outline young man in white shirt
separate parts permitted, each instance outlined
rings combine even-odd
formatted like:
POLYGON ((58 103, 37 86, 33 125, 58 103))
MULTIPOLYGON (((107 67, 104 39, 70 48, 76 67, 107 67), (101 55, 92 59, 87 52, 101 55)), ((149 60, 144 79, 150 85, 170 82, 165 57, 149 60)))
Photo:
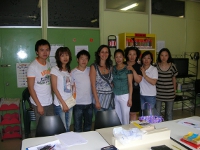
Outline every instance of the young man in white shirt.
POLYGON ((36 118, 36 123, 38 123, 39 117, 43 115, 54 115, 53 107, 52 102, 52 98, 50 80, 50 68, 51 70, 50 64, 47 60, 48 56, 49 58, 50 50, 50 45, 48 41, 43 39, 39 40, 38 40, 35 45, 35 51, 37 56, 35 60, 29 65, 27 72, 27 79, 28 87, 30 94, 30 100, 32 104, 32 106, 35 112, 36 118))
POLYGON ((78 66, 72 70, 71 74, 72 80, 76 88, 76 104, 73 108, 74 126, 74 131, 77 132, 83 132, 89 131, 91 130, 92 122, 93 111, 92 106, 92 93, 90 79, 89 75, 90 69, 90 67, 87 67, 88 62, 90 58, 90 56, 89 52, 85 50, 81 50, 77 55, 77 58, 78 66))

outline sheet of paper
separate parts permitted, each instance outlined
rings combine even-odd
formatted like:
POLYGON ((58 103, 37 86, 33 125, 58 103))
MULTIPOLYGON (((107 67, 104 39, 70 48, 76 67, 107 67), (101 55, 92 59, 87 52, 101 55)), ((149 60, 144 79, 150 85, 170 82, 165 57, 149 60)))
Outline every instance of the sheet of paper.
POLYGON ((198 121, 191 119, 185 118, 187 119, 180 120, 178 123, 185 126, 193 128, 200 130, 200 121, 198 121))
POLYGON ((75 57, 79 51, 83 50, 87 50, 88 52, 88 45, 78 45, 80 46, 75 46, 75 57))
POLYGON ((88 141, 81 136, 80 133, 70 132, 66 132, 68 133, 58 134, 60 135, 56 135, 54 136, 60 140, 62 144, 66 145, 68 147, 76 145, 85 144, 88 142, 88 141))
POLYGON ((51 47, 50 56, 55 56, 55 53, 59 47, 63 47, 65 45, 63 44, 51 44, 51 47))
POLYGON ((49 61, 51 65, 51 67, 53 67, 57 65, 55 57, 51 57, 53 56, 49 57, 49 61))
POLYGON ((47 143, 42 144, 27 148, 27 150, 40 150, 45 148, 51 150, 67 150, 67 147, 66 146, 61 144, 59 140, 54 140, 56 141, 52 141, 47 143))
POLYGON ((165 41, 157 41, 157 52, 158 52, 163 48, 165 48, 165 41))

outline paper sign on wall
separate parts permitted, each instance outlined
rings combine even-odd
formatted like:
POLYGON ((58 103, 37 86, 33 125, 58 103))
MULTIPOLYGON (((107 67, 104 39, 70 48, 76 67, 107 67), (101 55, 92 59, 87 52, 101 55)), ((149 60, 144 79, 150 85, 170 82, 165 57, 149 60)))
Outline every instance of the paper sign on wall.
POLYGON ((157 41, 157 52, 158 52, 163 48, 165 48, 165 41, 157 41))
POLYGON ((78 45, 80 46, 75 46, 75 57, 79 51, 83 50, 87 50, 88 52, 88 45, 78 45))
POLYGON ((56 66, 56 62, 55 55, 56 52, 59 47, 64 47, 64 44, 52 44, 51 46, 51 50, 50 54, 49 61, 51 65, 51 67, 52 67, 56 66))
POLYGON ((16 63, 16 67, 17 79, 17 87, 22 88, 23 87, 27 87, 27 73, 28 67, 30 63, 16 63))

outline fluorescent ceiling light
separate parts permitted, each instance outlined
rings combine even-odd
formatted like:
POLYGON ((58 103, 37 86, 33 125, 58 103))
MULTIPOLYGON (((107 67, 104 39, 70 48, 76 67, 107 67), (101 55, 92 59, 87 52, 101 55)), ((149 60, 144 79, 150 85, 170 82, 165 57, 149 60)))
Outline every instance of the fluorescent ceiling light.
POLYGON ((121 9, 119 9, 125 11, 130 9, 139 5, 138 3, 133 3, 135 4, 132 4, 128 6, 121 9))

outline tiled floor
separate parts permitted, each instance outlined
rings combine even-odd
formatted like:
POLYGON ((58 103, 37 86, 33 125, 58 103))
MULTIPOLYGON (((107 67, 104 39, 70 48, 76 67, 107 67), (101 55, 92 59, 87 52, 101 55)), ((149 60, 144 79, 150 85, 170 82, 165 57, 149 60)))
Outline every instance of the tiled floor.
MULTIPOLYGON (((2 143, 0 140, 0 150, 19 150, 21 149, 21 145, 22 141, 21 139, 6 139, 8 140, 4 140, 2 143)), ((174 119, 178 119, 192 116, 194 115, 190 112, 185 110, 184 111, 180 110, 174 110, 174 119)), ((200 107, 197 107, 196 112, 196 116, 199 116, 200 112, 200 107)), ((34 130, 32 134, 33 136, 34 134, 34 130)), ((73 131, 73 126, 71 128, 73 131)))

